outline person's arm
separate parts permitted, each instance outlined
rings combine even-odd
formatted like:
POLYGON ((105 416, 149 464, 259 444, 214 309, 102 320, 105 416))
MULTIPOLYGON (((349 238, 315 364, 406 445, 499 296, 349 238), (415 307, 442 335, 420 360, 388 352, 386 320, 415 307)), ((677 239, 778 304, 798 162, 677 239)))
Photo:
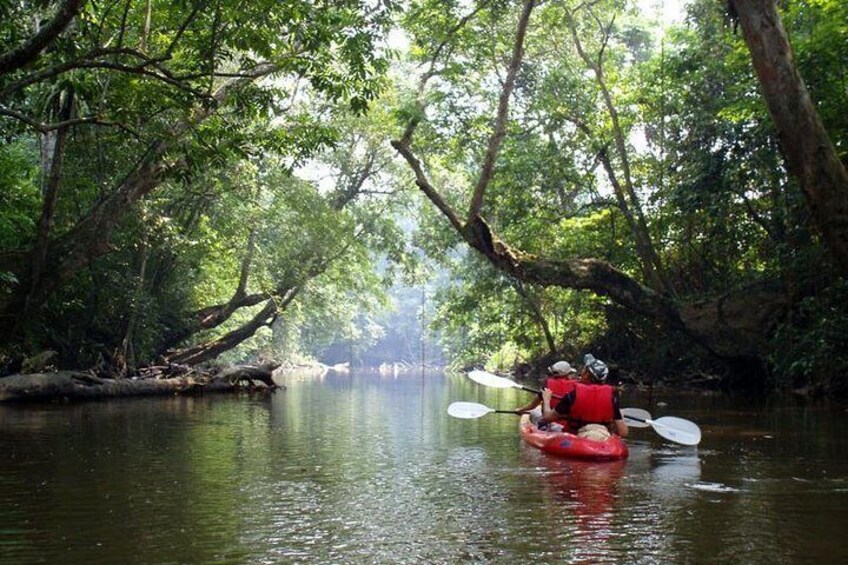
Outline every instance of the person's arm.
POLYGON ((531 402, 525 405, 514 410, 517 413, 528 412, 534 409, 542 403, 542 398, 538 395, 533 398, 531 402))
POLYGON ((552 396, 552 391, 547 387, 542 390, 542 418, 549 421, 553 420, 557 418, 556 412, 552 409, 550 405, 552 396))
POLYGON ((551 421, 567 417, 575 398, 576 392, 572 390, 559 400, 553 408, 551 408, 550 404, 552 396, 552 391, 545 389, 542 391, 543 397, 543 418, 551 421), (548 402, 544 401, 545 392, 548 392, 548 402))
POLYGON ((615 433, 621 437, 627 437, 628 433, 628 426, 624 421, 621 413, 619 395, 616 391, 613 396, 613 409, 614 415, 613 428, 612 432, 615 433))

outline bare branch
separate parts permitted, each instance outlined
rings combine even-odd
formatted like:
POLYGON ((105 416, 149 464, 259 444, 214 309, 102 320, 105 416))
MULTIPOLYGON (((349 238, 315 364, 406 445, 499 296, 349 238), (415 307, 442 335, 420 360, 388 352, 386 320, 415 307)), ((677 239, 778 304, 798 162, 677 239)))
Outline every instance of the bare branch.
POLYGON ((619 182, 605 148, 601 151, 600 158, 615 189, 619 207, 627 219, 632 234, 635 239, 645 278, 656 288, 674 294, 674 289, 664 270, 651 238, 638 196, 633 183, 628 150, 624 131, 620 122, 618 112, 604 76, 603 59, 603 51, 609 39, 612 22, 607 27, 598 21, 602 38, 602 44, 596 62, 585 50, 578 34, 576 24, 572 17, 568 17, 567 24, 579 56, 593 73, 611 122, 614 145, 621 167, 622 182, 619 182))
POLYGON ((133 0, 125 0, 125 4, 123 12, 121 18, 121 25, 120 25, 118 41, 117 43, 119 47, 123 47, 124 36, 126 29, 126 24, 129 12, 133 0))
POLYGON ((130 133, 135 137, 140 137, 139 134, 127 126, 121 123, 102 119, 96 116, 79 117, 54 123, 47 124, 36 121, 19 112, 0 105, 0 115, 5 115, 24 123, 40 133, 45 133, 56 130, 72 127, 78 125, 95 125, 113 127, 117 127, 130 133))

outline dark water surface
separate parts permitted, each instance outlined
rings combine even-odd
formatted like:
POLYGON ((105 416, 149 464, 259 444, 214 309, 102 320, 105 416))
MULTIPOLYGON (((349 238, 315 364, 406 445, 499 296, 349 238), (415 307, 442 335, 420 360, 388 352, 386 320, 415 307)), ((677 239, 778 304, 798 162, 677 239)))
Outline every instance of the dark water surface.
POLYGON ((462 377, 438 374, 389 376, 329 373, 324 378, 290 375, 278 379, 288 388, 270 397, 217 395, 192 398, 158 398, 43 406, 0 406, 0 564, 59 563, 535 563, 847 563, 848 555, 848 414, 843 407, 811 407, 787 399, 753 404, 720 396, 655 396, 652 401, 625 393, 624 405, 649 408, 654 416, 673 415, 697 421, 704 437, 698 449, 668 444, 649 428, 632 430, 630 459, 617 463, 583 463, 554 459, 520 443, 513 415, 490 414, 474 421, 447 417, 446 406, 458 399, 511 409, 529 399, 523 391, 486 389, 462 377))

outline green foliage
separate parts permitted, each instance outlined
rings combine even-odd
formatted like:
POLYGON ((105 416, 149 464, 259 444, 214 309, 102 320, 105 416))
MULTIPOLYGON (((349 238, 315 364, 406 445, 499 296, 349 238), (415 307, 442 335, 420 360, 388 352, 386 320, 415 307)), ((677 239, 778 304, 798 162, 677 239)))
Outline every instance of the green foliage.
POLYGON ((555 350, 575 358, 607 330, 604 309, 605 300, 589 294, 566 289, 523 287, 520 293, 513 282, 483 263, 475 256, 465 257, 459 280, 439 291, 436 296, 437 308, 431 325, 439 334, 449 359, 456 366, 480 363, 506 368, 550 354, 543 330, 535 313, 536 309, 541 312, 555 341, 555 350))
POLYGON ((840 280, 816 295, 803 298, 796 306, 791 322, 782 324, 776 333, 771 361, 774 365, 776 385, 781 388, 791 387, 795 389, 808 388, 812 394, 831 393, 845 394, 846 385, 842 375, 848 374, 848 281, 840 280))
POLYGON ((787 3, 783 15, 786 20, 785 24, 791 31, 792 46, 811 98, 816 101, 819 114, 836 146, 843 163, 848 163, 848 119, 846 115, 844 102, 848 93, 848 58, 845 45, 848 34, 848 5, 838 0, 806 0, 787 3))
MULTIPOLYGON (((618 1, 586 4, 545 3, 536 8, 494 178, 488 185, 483 213, 500 237, 512 246, 547 258, 603 258, 637 279, 643 275, 634 236, 610 183, 631 184, 636 198, 628 200, 629 212, 643 212, 655 250, 679 299, 696 301, 772 280, 802 286, 805 290, 830 288, 829 270, 814 265, 826 259, 812 230, 803 196, 787 172, 743 39, 729 26, 721 3, 698 1, 690 3, 686 23, 661 29, 618 1), (600 151, 609 158, 610 172, 598 165, 600 151), (568 31, 573 25, 582 54, 568 31)), ((462 217, 491 128, 502 77, 515 20, 492 21, 484 6, 452 5, 437 14, 431 2, 420 2, 408 27, 422 61, 437 54, 438 79, 429 91, 427 118, 417 132, 416 142, 432 182, 462 217)), ((457 241, 432 215, 421 223, 424 248, 460 273, 458 283, 441 294, 437 325, 462 363, 490 359, 496 352, 518 358, 541 355, 545 347, 542 332, 520 332, 519 299, 510 287, 477 261, 445 258, 457 241)), ((785 16, 800 66, 839 150, 844 154, 845 134, 845 2, 787 2, 785 16)), ((598 304, 577 306, 585 295, 571 291, 553 300, 548 289, 533 291, 547 322, 567 317, 581 328, 567 336, 557 329, 556 348, 583 347, 591 339, 623 354, 640 356, 634 342, 651 349, 652 369, 680 367, 681 359, 649 337, 655 333, 598 304)), ((776 364, 778 373, 788 366, 776 364)))
MULTIPOLYGON (((524 65, 519 76, 512 114, 495 176, 487 189, 484 214, 504 240, 523 250, 549 257, 598 257, 614 261, 627 271, 637 272, 631 237, 621 216, 604 201, 595 163, 597 149, 606 143, 608 120, 600 106, 600 92, 571 45, 565 21, 567 13, 562 5, 545 5, 537 8, 538 27, 533 28, 524 65), (582 126, 594 127, 596 136, 588 136, 582 126)), ((502 64, 511 51, 516 13, 495 19, 484 7, 473 18, 462 20, 471 11, 467 5, 460 10, 432 14, 431 19, 409 23, 423 59, 440 47, 453 55, 449 62, 438 61, 444 71, 429 94, 428 120, 417 132, 416 141, 422 155, 427 155, 429 178, 461 215, 477 175, 476 166, 491 134, 491 122, 501 88, 502 64)), ((447 254, 459 240, 438 219, 426 214, 420 224, 422 234, 416 240, 436 259, 451 267, 462 281, 436 295, 440 305, 433 324, 441 332, 452 356, 461 364, 489 359, 503 348, 518 362, 547 353, 548 346, 538 320, 533 317, 526 297, 519 296, 509 282, 474 259, 451 261, 447 254)), ((606 329, 599 299, 579 292, 533 288, 534 300, 539 301, 546 322, 554 328, 555 348, 582 348, 606 329)), ((646 57, 645 35, 641 27, 622 25, 621 42, 616 44, 614 62, 627 62, 627 45, 642 58, 646 57)), ((611 63, 607 77, 617 85, 626 83, 626 74, 611 63)), ((429 18, 426 2, 415 18, 429 18)))
MULTIPOLYGON (((417 270, 417 262, 406 247, 406 236, 394 217, 406 208, 405 193, 400 190, 389 150, 384 141, 391 123, 388 114, 376 109, 369 116, 339 115, 325 125, 336 132, 334 144, 312 154, 303 167, 290 170, 287 158, 264 156, 256 178, 261 212, 257 217, 256 270, 251 277, 254 287, 271 294, 294 288, 300 290, 296 301, 284 307, 271 332, 264 332, 230 354, 229 359, 261 354, 289 359, 321 359, 340 350, 357 355, 378 341, 386 331, 374 316, 387 306, 385 288, 392 282, 395 269, 404 274, 417 270)), ((225 331, 245 321, 246 315, 239 315, 218 331, 225 331)))
POLYGON ((655 225, 662 228, 666 246, 666 264, 674 276, 682 295, 719 293, 773 275, 782 259, 769 253, 782 233, 785 210, 774 205, 785 200, 790 188, 776 148, 776 140, 741 40, 726 27, 720 7, 710 3, 694 3, 690 8, 691 17, 698 25, 668 30, 664 52, 641 71, 639 79, 645 90, 639 100, 645 111, 647 140, 660 151, 639 162, 640 169, 657 188, 650 200, 661 212, 655 225))
MULTIPOLYGON (((158 2, 128 2, 119 9, 108 3, 88 2, 72 25, 28 66, 0 76, 0 96, 5 110, 0 117, 0 133, 7 142, 0 150, 0 178, 4 186, 0 219, 0 249, 29 250, 42 206, 37 130, 67 119, 101 124, 78 124, 69 129, 50 238, 73 238, 77 227, 97 214, 98 208, 163 145, 167 150, 152 163, 165 172, 141 188, 146 198, 127 202, 120 222, 99 245, 113 250, 86 267, 51 296, 45 308, 24 318, 26 349, 53 347, 61 350, 63 366, 85 365, 112 354, 129 340, 131 362, 150 361, 165 336, 190 328, 199 309, 228 302, 237 287, 245 255, 256 254, 247 292, 275 293, 305 284, 326 264, 344 256, 344 246, 332 230, 348 235, 369 215, 364 208, 360 219, 339 217, 329 198, 312 184, 294 182, 290 173, 317 152, 340 141, 338 116, 345 112, 362 113, 384 88, 387 54, 377 45, 387 30, 394 4, 347 0, 317 3, 307 0, 266 1, 158 2), (277 71, 263 81, 245 81, 246 74, 271 63, 277 71), (244 84, 225 95, 212 98, 237 80, 244 84), (251 231, 256 233, 254 250, 247 248, 251 231)), ((30 38, 33 20, 43 16, 32 2, 3 7, 0 49, 4 53, 30 38)), ((13 304, 6 289, 25 289, 29 273, 26 255, 1 265, 4 305, 13 304)), ((337 280, 340 289, 356 289, 377 283, 353 270, 337 280)), ((388 223, 375 222, 366 232, 397 238, 388 223)), ((232 323, 202 338, 213 337, 250 317, 247 312, 236 315, 232 323)), ((404 255, 393 242, 393 256, 404 255)), ((378 245, 377 236, 361 245, 378 245)), ((358 247, 350 253, 368 256, 358 247)))
MULTIPOLYGON (((383 339, 387 323, 396 323, 412 336, 413 317, 389 320, 385 290, 395 279, 422 284, 437 263, 457 279, 436 294, 432 328, 444 337, 454 362, 510 364, 550 354, 546 326, 558 352, 572 357, 595 345, 647 359, 653 370, 683 362, 654 338, 651 324, 632 321, 605 299, 580 291, 519 286, 461 248, 462 239, 427 202, 407 196, 414 180, 385 141, 398 138, 409 120, 421 120, 413 141, 426 175, 462 219, 490 138, 518 15, 516 2, 414 1, 400 15, 394 2, 284 0, 155 2, 87 3, 79 18, 29 66, 0 76, 0 137, 0 306, 28 281, 27 257, 42 210, 41 128, 68 118, 100 121, 69 129, 51 235, 53 243, 72 234, 163 143, 168 148, 155 164, 163 170, 140 200, 129 201, 108 241, 112 251, 81 270, 24 324, 27 349, 56 347, 68 364, 92 364, 129 340, 134 361, 150 360, 165 336, 190 327, 199 310, 230 301, 249 258, 248 293, 281 299, 295 289, 298 299, 282 308, 272 330, 264 329, 229 358, 278 352, 304 359, 347 348, 359 352, 383 339), (379 45, 395 14, 411 38, 411 58, 393 69, 406 90, 397 94, 388 87, 388 56, 379 45), (214 101, 217 90, 263 63, 273 63, 277 72, 214 101), (420 72, 433 72, 421 111, 414 92, 420 72)), ((644 266, 625 212, 643 213, 652 243, 679 300, 700 300, 771 280, 806 295, 777 334, 773 363, 777 382, 835 387, 826 375, 844 372, 845 284, 834 284, 799 190, 789 177, 744 44, 726 20, 722 3, 693 0, 685 24, 663 28, 639 14, 636 3, 604 0, 592 3, 544 2, 535 9, 495 171, 484 200, 483 214, 504 241, 526 252, 557 259, 599 258, 639 280, 644 266), (626 209, 612 184, 634 190, 626 209)), ((800 70, 843 160, 848 161, 848 116, 845 112, 848 4, 834 0, 792 0, 781 5, 800 70)), ((31 37, 33 20, 45 16, 39 4, 17 2, 0 5, 0 51, 6 52, 31 37)), ((245 324, 262 306, 238 310, 225 324, 191 338, 195 344, 245 324)), ((400 308, 419 308, 407 295, 400 308)))
POLYGON ((33 149, 24 142, 0 145, 0 208, 0 249, 14 249, 24 247, 34 233, 40 201, 40 191, 38 183, 37 163, 33 160, 33 149))

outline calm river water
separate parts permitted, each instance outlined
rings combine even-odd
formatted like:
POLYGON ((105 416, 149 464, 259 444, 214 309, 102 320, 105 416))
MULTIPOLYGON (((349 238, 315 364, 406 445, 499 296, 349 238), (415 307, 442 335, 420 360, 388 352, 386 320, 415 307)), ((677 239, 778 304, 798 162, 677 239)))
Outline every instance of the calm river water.
POLYGON ((650 429, 632 429, 630 459, 619 463, 581 463, 555 459, 520 443, 515 415, 490 414, 477 420, 454 420, 445 413, 451 401, 467 400, 509 410, 529 399, 523 391, 486 389, 461 376, 344 374, 330 373, 322 378, 283 374, 278 380, 288 388, 271 396, 226 396, 157 398, 44 406, 0 406, 0 564, 331 563, 770 563, 848 563, 848 414, 843 407, 815 407, 784 400, 753 404, 720 396, 654 396, 653 402, 625 392, 624 405, 650 409, 654 416, 673 415, 697 421, 704 435, 698 449, 669 444, 650 429))

